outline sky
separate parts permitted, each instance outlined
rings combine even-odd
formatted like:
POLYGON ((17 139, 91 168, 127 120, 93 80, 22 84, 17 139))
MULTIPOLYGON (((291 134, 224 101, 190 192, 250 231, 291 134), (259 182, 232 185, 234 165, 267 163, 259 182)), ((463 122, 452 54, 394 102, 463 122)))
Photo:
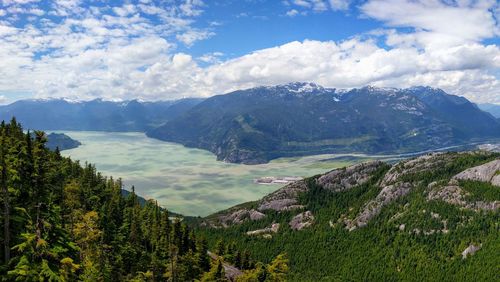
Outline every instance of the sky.
POLYGON ((101 0, 0 0, 0 103, 5 104, 19 99, 34 98, 63 98, 69 100, 88 100, 98 98, 109 100, 169 100, 187 97, 205 97, 256 86, 282 84, 295 81, 314 82, 325 87, 350 88, 367 86, 404 87, 423 85, 441 88, 451 94, 460 95, 478 103, 500 103, 500 5, 497 0, 284 0, 131 0, 123 1, 101 0))

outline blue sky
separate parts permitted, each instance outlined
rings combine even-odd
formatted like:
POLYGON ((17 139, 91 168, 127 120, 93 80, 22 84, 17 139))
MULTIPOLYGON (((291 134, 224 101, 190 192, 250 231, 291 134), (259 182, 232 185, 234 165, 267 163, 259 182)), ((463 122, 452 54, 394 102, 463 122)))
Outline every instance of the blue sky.
POLYGON ((287 83, 293 81, 312 81, 327 87, 350 88, 368 85, 388 87, 405 87, 420 85, 439 87, 450 93, 464 96, 476 102, 500 103, 500 24, 500 8, 497 0, 371 0, 361 1, 339 0, 288 0, 284 1, 248 0, 231 1, 207 0, 138 0, 118 1, 96 0, 0 0, 0 104, 24 98, 62 98, 73 100, 101 98, 111 100, 162 100, 193 96, 209 96, 249 87, 287 83))
POLYGON ((230 57, 241 56, 256 50, 277 46, 293 41, 302 41, 306 39, 325 41, 329 40, 338 41, 367 32, 381 26, 379 22, 366 18, 361 18, 350 11, 338 11, 328 10, 320 12, 311 11, 307 8, 293 7, 286 5, 279 1, 232 1, 234 2, 210 6, 202 18, 205 23, 215 22, 221 25, 214 28, 216 35, 189 48, 185 48, 182 50, 200 56, 209 52, 221 52, 230 57), (306 15, 286 16, 287 11, 295 10, 308 13, 306 15))

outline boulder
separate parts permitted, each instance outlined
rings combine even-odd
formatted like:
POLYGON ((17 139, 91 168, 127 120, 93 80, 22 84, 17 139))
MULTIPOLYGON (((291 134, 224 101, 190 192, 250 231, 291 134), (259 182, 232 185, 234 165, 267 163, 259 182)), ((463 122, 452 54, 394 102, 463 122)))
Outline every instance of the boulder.
POLYGON ((466 248, 462 253, 462 259, 466 259, 468 257, 466 256, 472 255, 480 249, 481 249, 481 246, 476 246, 472 244, 466 248))

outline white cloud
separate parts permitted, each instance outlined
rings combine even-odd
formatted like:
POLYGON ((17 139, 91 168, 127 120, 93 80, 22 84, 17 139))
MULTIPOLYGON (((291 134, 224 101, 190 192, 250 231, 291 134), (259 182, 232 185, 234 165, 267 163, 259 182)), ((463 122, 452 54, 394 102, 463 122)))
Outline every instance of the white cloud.
MULTIPOLYGON (((323 0, 292 0, 292 4, 303 8, 311 9, 316 12, 322 12, 328 10, 328 6, 326 2, 323 0)), ((290 4, 289 2, 285 3, 285 6, 289 6, 290 4)))
POLYGON ((240 88, 281 83, 292 81, 313 81, 325 86, 346 88, 359 87, 369 84, 397 87, 403 87, 421 84, 442 87, 446 90, 456 94, 463 94, 468 97, 483 101, 495 99, 498 103, 500 99, 497 94, 500 88, 495 78, 487 73, 486 69, 500 66, 498 59, 500 55, 500 49, 495 46, 472 45, 448 50, 448 56, 443 58, 441 54, 426 53, 414 48, 386 50, 379 47, 372 41, 361 41, 357 39, 352 39, 341 43, 312 41, 294 42, 277 47, 261 50, 245 56, 214 66, 206 70, 205 83, 217 91, 223 92, 240 88), (474 87, 465 87, 475 80, 482 87, 476 92, 474 87), (485 58, 474 65, 469 64, 470 58, 485 58), (434 81, 428 78, 435 77, 434 81), (438 57, 442 58, 436 62, 438 57))
MULTIPOLYGON (((82 8, 78 1, 57 0, 52 7, 57 14, 70 14, 59 21, 41 20, 41 25, 16 26, 7 21, 0 21, 0 94, 12 91, 32 91, 36 97, 65 97, 71 99, 90 99, 98 97, 111 100, 122 99, 164 100, 189 96, 209 96, 247 87, 285 83, 292 81, 312 81, 328 87, 352 88, 371 84, 380 86, 403 87, 415 85, 428 85, 442 88, 450 93, 462 95, 479 102, 500 103, 498 75, 500 66, 500 48, 496 45, 485 45, 481 40, 497 35, 497 25, 491 19, 496 8, 488 1, 448 6, 438 1, 385 1, 395 6, 383 6, 385 2, 371 0, 361 7, 364 15, 384 22, 388 27, 339 42, 306 40, 293 42, 260 50, 228 60, 223 60, 224 54, 211 52, 197 58, 178 51, 177 44, 190 45, 214 35, 211 30, 194 28, 195 10, 205 6, 199 1, 182 1, 186 7, 160 5, 156 2, 143 1, 104 9, 82 8), (428 13, 437 17, 432 10, 438 10, 441 17, 434 23, 428 13), (453 23, 463 33, 455 31, 449 23, 453 23), (402 32, 400 27, 411 28, 411 32, 402 32), (385 39, 384 47, 376 43, 385 39), (411 7, 415 13, 406 13, 411 7), (144 13, 155 19, 155 23, 144 13)), ((313 10, 321 11, 320 1, 304 1, 289 1, 289 11, 305 12, 313 10)), ((338 9, 344 7, 337 2, 338 9)))
POLYGON ((204 11, 200 8, 204 5, 203 1, 199 0, 185 0, 185 2, 184 3, 180 5, 180 9, 184 15, 189 16, 198 16, 204 11))
POLYGON ((296 15, 300 13, 295 9, 292 9, 286 12, 286 14, 287 16, 292 17, 296 16, 296 15))
POLYGON ((212 64, 219 63, 221 62, 221 58, 224 54, 220 52, 211 52, 213 53, 208 53, 198 58, 201 62, 212 64))
POLYGON ((178 40, 182 42, 186 45, 188 46, 192 46, 196 41, 203 40, 207 39, 213 36, 215 33, 210 31, 204 30, 189 30, 185 32, 186 33, 176 35, 177 40, 178 40))
MULTIPOLYGON (((350 0, 328 0, 330 1, 322 0, 294 0, 290 1, 282 1, 283 5, 288 7, 293 6, 301 9, 306 10, 301 13, 306 13, 307 10, 311 10, 315 12, 324 12, 329 10, 330 7, 333 11, 342 10, 347 10, 350 4, 350 0)), ((289 12, 294 10, 292 8, 289 12)))
POLYGON ((330 5, 332 10, 346 10, 348 9, 350 4, 350 0, 329 0, 330 5))
POLYGON ((498 7, 496 1, 485 0, 473 1, 457 1, 450 5, 440 1, 414 0, 416 1, 404 0, 370 0, 361 6, 361 11, 367 16, 384 22, 388 25, 394 27, 410 27, 415 29, 415 39, 419 44, 440 46, 445 45, 455 45, 470 42, 475 42, 487 38, 491 38, 497 33, 499 28, 492 11, 493 7, 498 7))

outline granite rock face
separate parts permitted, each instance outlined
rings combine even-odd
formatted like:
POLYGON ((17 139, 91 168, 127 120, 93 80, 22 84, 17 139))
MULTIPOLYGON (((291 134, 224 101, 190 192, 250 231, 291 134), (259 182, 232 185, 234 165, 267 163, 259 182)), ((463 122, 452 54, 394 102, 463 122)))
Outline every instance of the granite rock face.
POLYGON ((291 220, 289 224, 292 230, 301 230, 310 226, 314 223, 314 219, 315 219, 311 211, 305 211, 305 212, 298 214, 291 220))
POLYGON ((266 196, 261 200, 259 201, 259 205, 258 210, 261 211, 271 210, 278 211, 284 211, 298 209, 303 208, 303 206, 298 204, 298 198, 300 194, 307 191, 308 189, 306 182, 304 180, 300 180, 289 184, 278 190, 266 196))
POLYGON ((500 186, 500 159, 497 159, 482 165, 470 168, 454 176, 453 179, 460 180, 469 180, 485 182, 489 182, 494 185, 500 186))
MULTIPOLYGON (((370 220, 379 214, 384 206, 408 194, 412 189, 418 185, 418 180, 408 180, 407 176, 428 171, 447 165, 457 158, 460 154, 432 153, 412 159, 402 161, 392 166, 379 183, 381 190, 376 198, 367 202, 357 216, 353 219, 343 219, 347 229, 351 231, 367 225, 370 220)), ((462 200, 462 198, 455 198, 455 200, 462 200)), ((450 191, 445 191, 451 193, 450 191)))
POLYGON ((495 186, 500 186, 500 174, 498 174, 494 176, 491 181, 491 184, 495 186))
POLYGON ((370 220, 379 214, 384 206, 393 201, 409 193, 413 186, 409 183, 399 183, 390 185, 383 188, 376 198, 366 203, 361 211, 353 221, 348 219, 345 221, 346 227, 349 231, 355 230, 357 228, 366 226, 370 220))
POLYGON ((433 168, 446 162, 446 158, 442 157, 442 153, 432 153, 411 160, 399 162, 399 163, 391 167, 391 169, 386 173, 381 182, 380 185, 382 187, 398 182, 400 178, 414 173, 433 169, 433 168))
POLYGON ((211 222, 211 226, 216 226, 218 222, 223 227, 225 227, 236 224, 240 224, 248 220, 255 221, 259 220, 265 217, 265 214, 253 209, 247 210, 249 209, 237 209, 221 215, 216 218, 216 223, 211 222))
POLYGON ((362 184, 367 182, 371 178, 373 173, 379 168, 385 164, 380 161, 373 161, 350 166, 346 168, 337 169, 325 174, 317 179, 317 183, 325 189, 335 192, 345 191, 362 184))
POLYGON ((450 204, 458 206, 464 208, 477 211, 481 210, 486 211, 497 211, 500 207, 500 201, 494 201, 490 202, 486 201, 467 201, 467 197, 469 196, 469 193, 456 184, 456 181, 451 180, 448 184, 442 187, 431 187, 429 192, 427 196, 427 200, 440 200, 450 204))
POLYGON ((500 175, 498 174, 500 171, 500 160, 497 159, 482 165, 470 168, 463 171, 454 176, 448 183, 449 184, 437 188, 436 185, 429 185, 428 189, 429 191, 427 197, 428 200, 441 200, 450 204, 477 211, 481 210, 488 211, 494 211, 500 209, 500 201, 494 201, 490 202, 486 201, 468 201, 467 197, 471 195, 460 187, 460 180, 468 180, 484 182, 488 182, 495 186, 500 186, 500 175))

